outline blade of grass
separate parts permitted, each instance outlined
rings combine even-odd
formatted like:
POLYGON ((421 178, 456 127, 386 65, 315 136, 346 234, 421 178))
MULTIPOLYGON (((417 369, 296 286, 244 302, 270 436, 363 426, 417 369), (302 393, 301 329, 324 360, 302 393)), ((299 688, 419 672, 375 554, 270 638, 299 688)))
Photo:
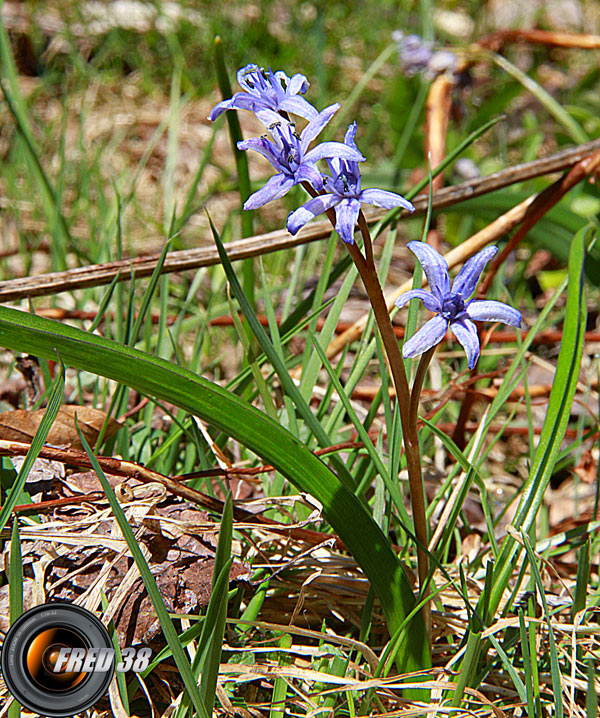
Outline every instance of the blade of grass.
MULTIPOLYGON (((141 305, 131 331, 129 329, 133 320, 134 312, 133 302, 134 298, 133 290, 130 295, 127 330, 125 333, 125 341, 129 346, 133 346, 137 341, 143 323, 150 308, 151 301, 156 291, 161 275, 161 271, 165 261, 172 239, 172 237, 166 241, 156 265, 150 278, 148 286, 143 296, 141 305)), ((125 387, 121 385, 115 389, 109 410, 96 440, 95 448, 96 452, 102 444, 108 426, 115 410, 119 413, 125 392, 125 387)), ((132 276, 132 289, 134 279, 132 276)))
POLYGON ((598 698, 596 690, 596 673, 594 660, 591 656, 587 661, 587 688, 585 700, 585 712, 586 718, 597 718, 598 712, 598 698))
MULTIPOLYGON (((115 676, 120 698, 126 711, 128 716, 130 715, 129 700, 127 688, 127 684, 124 672, 116 671, 115 676)), ((114 665, 117 665, 123 661, 119 639, 113 620, 111 619, 108 624, 107 628, 113 645, 114 652, 114 665)), ((108 607, 108 600, 104 590, 101 593, 101 603, 103 611, 106 611, 108 607)))
POLYGON ((544 585, 537 565, 537 561, 528 535, 525 530, 521 530, 521 535, 527 554, 531 570, 543 608, 543 616, 547 624, 548 632, 548 641, 550 656, 551 674, 554 699, 554 707, 556 718, 563 718, 564 714, 562 695, 562 688, 560 667, 559 665, 554 632, 550 618, 544 585))
POLYGON ((579 549, 577 563, 577 574, 574 600, 571 610, 571 619, 574 623, 576 615, 586 607, 586 602, 588 590, 590 583, 590 556, 591 542, 589 537, 579 549))
MULTIPOLYGON (((232 493, 228 493, 224 504, 211 584, 211 596, 204 621, 192 667, 192 671, 197 681, 200 675, 199 690, 200 696, 209 715, 212 715, 227 615, 229 576, 232 563, 231 557, 233 512, 232 493)), ((176 718, 184 718, 189 704, 189 696, 182 699, 176 718)))
MULTIPOLYGON (((408 304, 408 314, 405 326, 405 330, 404 341, 406 341, 415 333, 420 302, 413 299, 408 304)), ((427 211, 421 238, 421 242, 426 242, 428 236, 431 223, 432 213, 432 191, 433 193, 431 166, 429 161, 428 171, 428 181, 429 185, 428 196, 428 204, 427 211)), ((421 289, 422 285, 422 268, 419 262, 415 262, 412 289, 421 289)), ((404 359, 405 369, 408 377, 410 377, 410 369, 412 362, 411 358, 404 359)))
POLYGON ((519 608, 518 614, 519 620, 519 627, 521 643, 521 648, 523 664, 523 668, 525 675, 526 699, 529 711, 528 716, 535 716, 536 712, 534 708, 534 684, 533 665, 529 648, 529 638, 526 624, 523 609, 519 608))
POLYGON ((76 243, 72 240, 65 217, 62 213, 55 189, 52 184, 41 163, 39 150, 36 145, 29 118, 29 111, 26 103, 21 93, 17 70, 11 48, 10 41, 1 16, 0 18, 0 58, 2 75, 7 78, 10 90, 0 78, 0 87, 16 127, 23 141, 32 172, 40 187, 44 209, 49 226, 55 228, 60 242, 81 258, 82 254, 76 243))
MULTIPOLYGON (((573 239, 569 262, 566 313, 560 350, 544 423, 529 475, 521 493, 521 497, 512 525, 518 530, 529 530, 535 520, 553 471, 566 430, 580 370, 586 319, 585 288, 583 271, 585 259, 586 241, 595 229, 588 227, 577 233, 573 239)), ((520 551, 520 545, 509 535, 504 542, 497 565, 490 605, 492 614, 496 611, 512 573, 514 564, 520 551)))
MULTIPOLYGON (((458 156, 489 129, 501 120, 505 118, 505 115, 501 115, 492 119, 470 134, 449 154, 431 171, 431 179, 435 178, 438 174, 444 171, 446 167, 453 163, 458 156)), ((396 221, 400 217, 401 209, 395 209, 390 212, 373 228, 372 233, 373 239, 376 239, 383 230, 391 223, 396 221)), ((420 193, 430 183, 430 176, 428 175, 403 194, 405 197, 410 200, 420 193)))
MULTIPOLYGON (((514 686, 518 693, 521 701, 524 703, 528 702, 528 693, 525 686, 513 664, 510 658, 504 650, 499 642, 493 634, 490 634, 489 639, 497 652, 503 665, 510 676, 514 686)), ((530 712, 529 715, 533 716, 534 712, 530 712)), ((525 659, 525 652, 524 654, 524 661, 525 659)))
POLYGON ((265 412, 273 419, 277 420, 277 411, 270 392, 264 377, 257 362, 249 340, 243 327, 229 292, 228 297, 230 312, 237 335, 239 340, 242 345, 247 358, 248 364, 250 370, 262 401, 265 412))
POLYGON ((378 56, 370 65, 360 79, 355 85, 340 109, 334 118, 330 123, 327 133, 328 137, 334 136, 337 129, 344 123, 349 112, 354 106, 367 86, 388 60, 397 50, 397 44, 394 42, 387 45, 378 56))
MULTIPOLYGON (((6 498, 0 513, 0 532, 5 527, 17 502, 29 474, 45 442, 51 427, 58 413, 62 401, 65 377, 65 368, 59 356, 59 371, 53 383, 48 404, 41 422, 34 436, 24 461, 10 490, 6 492, 6 498)), ((56 352, 53 348, 52 358, 56 359, 56 352)))
MULTIPOLYGON (((285 718, 286 714, 286 709, 287 681, 282 677, 275 679, 274 683, 269 711, 269 718, 285 718)), ((290 649, 292 645, 292 638, 290 634, 283 634, 279 640, 278 644, 280 648, 286 649, 290 649)), ((292 663, 289 653, 285 651, 279 654, 278 662, 280 667, 288 666, 292 663)))
POLYGON ((357 432, 379 475, 385 482, 386 487, 392 499, 397 507, 403 505, 403 501, 398 490, 397 484, 392 481, 388 471, 385 466, 378 450, 373 443, 351 404, 350 399, 326 356, 326 354, 319 341, 310 329, 308 330, 311 341, 322 363, 325 368, 342 404, 357 432))
MULTIPOLYGON (((293 401, 298 411, 322 448, 331 446, 333 442, 318 421, 293 380, 258 319, 236 276, 223 244, 217 231, 209 216, 210 225, 228 281, 244 315, 263 351, 267 356, 279 379, 283 389, 293 401)), ((347 487, 352 487, 353 481, 342 461, 335 455, 330 458, 332 464, 347 487)))
POLYGON ((574 118, 565 110, 561 104, 540 85, 514 65, 504 57, 493 52, 490 56, 493 62, 519 82, 524 88, 528 90, 563 127, 574 141, 581 144, 589 141, 588 135, 574 118))
POLYGON ((175 173, 178 162, 179 138, 179 128, 182 104, 181 91, 181 81, 183 68, 181 55, 177 55, 174 59, 174 66, 171 81, 168 118, 167 151, 163 181, 163 231, 168 234, 172 230, 173 224, 172 219, 176 210, 176 203, 174 198, 175 188, 175 173))
POLYGON ((101 484, 123 536, 139 571, 148 595, 151 600, 161 626, 163 633, 168 644, 188 694, 198 715, 204 718, 209 718, 209 713, 203 703, 190 666, 168 612, 165 606, 155 579, 145 558, 125 514, 91 448, 82 433, 75 416, 75 425, 83 447, 101 484))
POLYGON ((176 232, 180 232, 192 215, 196 213, 199 209, 195 204, 195 199, 197 191, 207 166, 209 164, 216 135, 217 128, 213 127, 211 135, 203 151, 201 161, 194 177, 192 181, 179 218, 176 221, 174 228, 176 232))
MULTIPOLYGON (((238 149, 238 142, 244 140, 236 110, 232 110, 225 113, 227 119, 233 152, 236 164, 240 194, 241 208, 242 237, 249 237, 253 235, 253 212, 243 210, 243 204, 251 194, 251 187, 246 153, 238 149)), ((225 63, 221 38, 216 36, 214 42, 214 49, 215 65, 219 87, 224 99, 231 97, 232 90, 225 63)), ((252 307, 255 307, 255 298, 254 294, 255 282, 255 276, 253 258, 244 259, 242 272, 244 291, 252 307)))
POLYGON ((481 654, 482 644, 481 632, 468 630, 467 644, 465 654, 463 658, 454 693, 451 700, 450 705, 454 707, 459 707, 461 702, 470 677, 474 674, 477 667, 477 662, 481 654))
MULTIPOLYGON (((15 518, 12 529, 9 563, 9 614, 10 626, 23 614, 23 572, 21 546, 18 527, 18 520, 15 518)), ((19 702, 15 701, 10 707, 8 713, 8 718, 20 718, 21 714, 21 708, 19 702)))

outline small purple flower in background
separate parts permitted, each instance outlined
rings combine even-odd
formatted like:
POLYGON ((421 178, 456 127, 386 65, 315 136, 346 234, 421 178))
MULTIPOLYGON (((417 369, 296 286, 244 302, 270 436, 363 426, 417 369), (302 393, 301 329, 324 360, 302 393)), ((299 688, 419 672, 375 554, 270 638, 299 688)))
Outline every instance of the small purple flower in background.
POLYGON ((243 88, 242 92, 235 93, 232 97, 217 104, 212 110, 208 118, 212 122, 224 112, 231 109, 240 109, 253 111, 266 126, 281 118, 280 112, 291 112, 308 120, 312 120, 318 115, 318 111, 306 100, 299 96, 305 93, 309 86, 307 78, 301 74, 296 74, 290 77, 282 71, 274 72, 270 69, 266 70, 254 64, 249 64, 239 70, 237 74, 238 85, 243 88))
POLYGON ((397 43, 399 56, 403 71, 406 75, 411 76, 426 71, 433 54, 432 44, 423 40, 420 36, 414 34, 407 35, 399 29, 392 33, 392 39, 397 43))
MULTIPOLYGON (((358 162, 351 159, 347 159, 338 154, 335 158, 328 160, 331 176, 323 175, 323 183, 327 192, 310 200, 288 216, 287 227, 290 234, 296 234, 309 220, 335 206, 336 216, 336 231, 343 241, 352 244, 354 240, 354 232, 361 208, 363 202, 388 209, 392 209, 400 206, 412 212, 414 208, 411 202, 401 196, 392 192, 376 189, 361 190, 361 177, 358 162)), ((356 122, 347 129, 344 141, 344 145, 359 152, 354 140, 357 128, 356 122)))
POLYGON ((398 44, 398 51, 403 72, 408 76, 413 76, 422 72, 428 80, 432 80, 438 75, 448 71, 452 72, 457 69, 458 59, 455 53, 450 50, 444 49, 434 50, 433 44, 416 35, 405 35, 401 30, 397 30, 392 33, 392 39, 398 44))
POLYGON ((308 146, 324 128, 340 106, 337 102, 316 115, 305 127, 299 135, 296 131, 294 125, 282 118, 268 128, 272 139, 265 136, 238 142, 238 149, 243 150, 251 149, 261 153, 279 173, 269 179, 263 187, 248 198, 243 206, 245 210, 255 209, 283 196, 295 185, 305 181, 309 183, 319 192, 323 186, 323 179, 315 164, 319 160, 334 157, 358 162, 366 160, 356 148, 337 142, 324 142, 308 151, 308 146))
POLYGON ((427 309, 437 314, 404 343, 402 353, 405 358, 410 358, 423 354, 441 341, 449 328, 463 347, 467 355, 469 369, 473 369, 480 355, 480 345, 476 326, 473 320, 482 321, 502 322, 511 326, 520 327, 522 319, 519 311, 502 302, 490 300, 476 300, 472 298, 485 265, 498 252, 497 247, 486 247, 466 262, 455 278, 451 286, 447 263, 443 256, 425 242, 413 241, 407 245, 420 262, 427 277, 431 291, 419 289, 410 290, 399 297, 394 304, 400 308, 414 298, 420 298, 427 309))

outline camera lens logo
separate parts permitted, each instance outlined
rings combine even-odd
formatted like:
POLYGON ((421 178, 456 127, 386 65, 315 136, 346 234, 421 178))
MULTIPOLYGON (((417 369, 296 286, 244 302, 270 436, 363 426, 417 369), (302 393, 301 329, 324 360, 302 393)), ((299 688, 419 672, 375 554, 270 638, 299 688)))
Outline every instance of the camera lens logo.
MULTIPOLYGON (((76 605, 65 603, 47 603, 27 611, 12 625, 6 635, 2 646, 1 665, 3 677, 9 691, 25 708, 51 718, 65 718, 88 709, 105 694, 114 673, 114 655, 112 642, 106 629, 94 614, 76 605)), ((143 670, 149 662, 145 653, 142 668, 138 657, 135 667, 128 657, 127 666, 119 663, 118 670, 143 670)), ((128 648, 123 651, 123 657, 130 654, 134 649, 128 648)))

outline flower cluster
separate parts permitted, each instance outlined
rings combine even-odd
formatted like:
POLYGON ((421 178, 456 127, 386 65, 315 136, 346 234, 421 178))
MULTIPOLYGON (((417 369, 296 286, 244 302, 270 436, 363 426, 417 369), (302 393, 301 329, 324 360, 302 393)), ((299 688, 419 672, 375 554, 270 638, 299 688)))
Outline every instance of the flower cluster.
POLYGON ((293 235, 311 219, 325 211, 334 209, 336 216, 336 230, 343 241, 352 244, 356 225, 362 204, 366 203, 389 209, 401 207, 413 212, 414 206, 403 197, 393 192, 375 189, 362 190, 359 163, 366 160, 355 144, 356 122, 348 128, 344 142, 324 142, 308 149, 341 106, 337 103, 319 112, 303 96, 310 85, 305 75, 295 74, 291 78, 283 72, 262 69, 252 63, 238 71, 237 78, 242 91, 219 103, 212 110, 208 119, 212 121, 229 109, 252 110, 266 127, 268 134, 237 143, 240 150, 250 149, 262 154, 277 171, 263 187, 249 197, 243 206, 247 210, 258 208, 269 202, 282 197, 295 185, 303 183, 314 197, 301 207, 290 213, 286 226, 293 235), (299 134, 289 116, 290 112, 308 121, 304 128, 299 134), (316 165, 321 160, 327 160, 329 174, 321 172, 316 165))
MULTIPOLYGON (((255 150, 268 160, 277 173, 245 201, 244 209, 253 210, 282 197, 294 186, 301 183, 312 198, 288 215, 287 230, 294 235, 309 221, 323 212, 335 211, 335 229, 344 242, 352 245, 363 202, 390 210, 399 207, 412 212, 415 206, 401 195, 383 189, 362 189, 359 163, 365 161, 355 142, 357 127, 355 122, 348 127, 343 143, 329 141, 310 147, 341 106, 336 103, 319 112, 303 97, 309 86, 307 78, 299 73, 292 76, 249 64, 237 72, 237 79, 242 90, 213 107, 208 119, 212 121, 229 109, 252 111, 266 127, 267 133, 262 136, 238 142, 239 150, 255 150), (306 123, 299 133, 289 114, 300 116, 306 123), (316 163, 325 160, 329 171, 321 172, 316 163)), ((407 292, 395 301, 399 308, 418 297, 435 316, 403 344, 403 357, 413 357, 425 353, 441 341, 449 328, 465 349, 470 370, 479 359, 480 347, 475 321, 500 321, 519 328, 522 316, 516 309, 497 301, 473 299, 479 278, 485 266, 498 250, 494 247, 486 248, 467 261, 451 284, 446 260, 427 243, 414 241, 408 244, 423 266, 431 291, 416 289, 407 292)), ((432 47, 417 37, 399 34, 395 38, 399 44, 401 58, 407 72, 425 72, 454 70, 457 58, 451 53, 434 52, 432 47)))

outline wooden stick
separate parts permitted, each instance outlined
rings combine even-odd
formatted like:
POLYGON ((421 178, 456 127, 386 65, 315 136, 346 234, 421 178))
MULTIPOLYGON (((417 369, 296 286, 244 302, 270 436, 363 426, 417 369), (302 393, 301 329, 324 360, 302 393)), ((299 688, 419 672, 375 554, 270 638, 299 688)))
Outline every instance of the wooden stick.
MULTIPOLYGON (((450 269, 462 263, 478 251, 484 248, 488 244, 512 229, 523 220, 528 209, 535 199, 536 195, 532 195, 517 205, 479 232, 446 254, 445 258, 450 269)), ((347 330, 333 339, 327 350, 327 357, 331 358, 336 356, 346 344, 359 338, 364 330, 369 314, 364 314, 347 330)), ((386 294, 385 298, 389 310, 393 308, 395 300, 402 294, 412 288, 412 278, 405 282, 399 287, 386 294)), ((426 277, 423 277, 423 287, 427 284, 426 277)))
POLYGON ((600 149, 582 160, 572 167, 570 171, 540 193, 528 211, 523 224, 493 260, 478 292, 482 297, 486 294, 499 268, 511 252, 515 250, 531 228, 577 184, 596 172, 600 166, 600 149))
MULTIPOLYGON (((24 277, 0 282, 0 302, 10 302, 36 296, 52 295, 65 291, 108 284, 118 275, 120 282, 129 279, 133 270, 137 279, 151 275, 159 257, 158 253, 119 261, 83 267, 31 277, 24 277)), ((567 149, 546 158, 514 166, 487 176, 442 189, 433 195, 433 209, 438 210, 516 183, 569 168, 600 148, 600 138, 591 142, 567 149)), ((329 237, 331 232, 331 225, 326 221, 312 223, 293 237, 285 229, 231 242, 226 245, 229 256, 232 261, 260 255, 329 237)), ((180 272, 220 263, 218 253, 212 246, 178 251, 168 253, 162 273, 180 272)), ((388 214, 387 210, 373 210, 365 212, 367 223, 371 225, 381 220, 388 214)), ((416 215, 424 214, 427 209, 427 196, 420 196, 413 199, 416 215)))
MULTIPOLYGON (((171 493, 192 503, 199 505, 222 514, 223 502, 188 486, 168 476, 161 474, 136 463, 115 458, 97 456, 98 463, 105 473, 138 480, 142 483, 159 483, 171 493)), ((238 506, 234 506, 234 516, 236 520, 256 522, 258 528, 262 526, 267 530, 314 544, 323 542, 323 534, 314 530, 297 527, 286 528, 275 521, 260 514, 254 514, 238 506)), ((39 453, 39 457, 71 465, 89 468, 93 468, 86 453, 75 450, 43 446, 39 453)), ((25 456, 30 449, 30 444, 4 440, 0 440, 0 456, 25 456)), ((339 550, 346 550, 343 542, 336 535, 334 538, 336 546, 339 550)), ((24 505, 24 510, 29 510, 32 505, 24 505)))
POLYGON ((562 32, 557 32, 532 29, 530 30, 500 30, 480 40, 478 46, 498 52, 505 44, 517 42, 532 44, 538 44, 557 47, 580 49, 600 49, 600 36, 596 35, 562 32))

